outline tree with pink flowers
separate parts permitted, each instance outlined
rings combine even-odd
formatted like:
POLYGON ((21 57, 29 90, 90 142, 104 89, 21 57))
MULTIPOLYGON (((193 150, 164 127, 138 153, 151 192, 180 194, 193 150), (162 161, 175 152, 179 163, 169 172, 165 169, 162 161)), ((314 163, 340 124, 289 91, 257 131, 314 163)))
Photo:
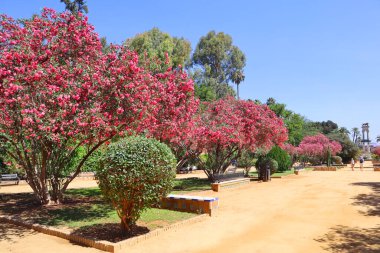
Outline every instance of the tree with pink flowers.
POLYGON ((138 65, 138 55, 123 47, 112 46, 107 54, 102 54, 102 47, 98 36, 85 17, 80 13, 73 15, 67 12, 59 14, 50 9, 44 9, 41 15, 22 22, 16 21, 4 15, 0 17, 0 145, 6 146, 7 155, 25 170, 27 181, 42 204, 60 203, 69 184, 80 172, 83 165, 93 152, 116 136, 144 133, 164 138, 173 137, 175 129, 191 118, 197 104, 193 97, 193 83, 183 71, 169 69, 163 73, 153 74, 138 65), (80 147, 87 147, 84 156, 78 161, 74 162, 74 158, 80 147), (174 127, 171 131, 161 132, 159 130, 174 127), (75 169, 70 172, 69 167, 75 169))
POLYGON ((310 159, 310 157, 314 161, 318 163, 327 162, 329 155, 335 155, 341 151, 342 147, 338 142, 331 140, 322 134, 318 134, 313 136, 306 136, 301 142, 298 148, 299 148, 298 153, 303 156, 310 159))
POLYGON ((372 152, 374 154, 380 157, 380 147, 377 147, 373 149, 372 152))
POLYGON ((207 154, 207 160, 200 163, 202 167, 211 180, 214 175, 224 173, 230 164, 232 159, 237 159, 241 154, 243 150, 255 152, 257 148, 269 150, 273 146, 283 144, 287 139, 287 131, 282 120, 277 117, 266 105, 258 105, 251 101, 237 100, 230 97, 225 99, 216 101, 209 103, 205 103, 204 108, 198 115, 194 122, 195 127, 192 134, 195 141, 195 147, 198 153, 203 152, 207 154))

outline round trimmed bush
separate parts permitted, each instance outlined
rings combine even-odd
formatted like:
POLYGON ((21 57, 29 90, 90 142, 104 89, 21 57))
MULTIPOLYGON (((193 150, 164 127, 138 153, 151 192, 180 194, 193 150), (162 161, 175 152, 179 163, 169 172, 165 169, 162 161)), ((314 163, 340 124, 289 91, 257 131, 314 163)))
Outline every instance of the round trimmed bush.
POLYGON ((175 168, 176 162, 175 157, 169 147, 159 141, 139 136, 133 136, 121 140, 108 146, 99 161, 97 172, 99 182, 99 186, 104 196, 113 206, 121 219, 121 225, 123 233, 129 231, 139 218, 142 211, 147 208, 158 203, 162 197, 167 195, 172 189, 173 180, 175 177, 175 168))
POLYGON ((292 164, 291 158, 289 154, 284 150, 277 146, 274 146, 267 155, 267 157, 271 158, 277 161, 278 165, 278 171, 282 172, 290 169, 292 164))

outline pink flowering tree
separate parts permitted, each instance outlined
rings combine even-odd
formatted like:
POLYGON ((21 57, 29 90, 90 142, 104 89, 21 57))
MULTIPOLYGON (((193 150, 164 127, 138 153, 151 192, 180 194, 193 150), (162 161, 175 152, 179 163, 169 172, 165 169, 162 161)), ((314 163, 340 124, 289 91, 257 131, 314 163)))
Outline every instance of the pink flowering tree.
POLYGON ((300 157, 301 151, 302 150, 298 147, 291 145, 293 144, 286 143, 283 145, 283 149, 291 156, 292 160, 292 164, 294 164, 297 160, 298 162, 300 157))
POLYGON ((327 162, 329 155, 335 155, 341 151, 342 149, 341 145, 338 142, 330 140, 329 138, 322 134, 316 134, 318 135, 304 137, 299 146, 299 153, 310 160, 312 160, 317 163, 327 162))
POLYGON ((380 156, 380 147, 377 147, 373 149, 372 153, 378 156, 379 158, 380 156))
POLYGON ((194 146, 199 153, 203 152, 207 154, 207 159, 200 164, 210 179, 215 175, 224 173, 229 165, 232 159, 237 159, 241 154, 243 150, 255 152, 257 148, 269 150, 274 145, 280 145, 287 140, 287 132, 282 120, 277 117, 266 105, 256 105, 254 102, 239 100, 230 97, 225 99, 205 104, 204 108, 194 120, 195 127, 193 133, 193 139, 197 140, 194 146))
POLYGON ((168 74, 158 74, 159 77, 169 80, 165 84, 165 92, 159 91, 155 93, 157 96, 156 101, 160 106, 160 110, 157 111, 157 115, 154 121, 150 122, 147 127, 149 131, 147 135, 155 138, 167 144, 171 148, 177 159, 177 170, 183 167, 183 165, 189 161, 189 159, 194 158, 198 154, 193 152, 195 143, 194 132, 194 116, 198 110, 199 100, 194 97, 194 86, 192 80, 188 80, 186 74, 181 71, 175 72, 179 76, 177 79, 173 79, 173 75, 165 76, 168 74), (182 78, 183 82, 172 82, 182 78))
POLYGON ((173 71, 169 69, 164 73, 153 74, 138 65, 138 55, 122 47, 113 46, 105 56, 102 52, 100 40, 94 29, 80 13, 75 16, 67 12, 59 14, 49 9, 44 9, 41 16, 36 16, 21 23, 5 15, 0 16, 0 145, 5 146, 8 156, 25 170, 27 181, 42 204, 60 203, 69 184, 80 172, 83 165, 93 152, 116 136, 121 136, 137 133, 144 133, 158 136, 158 128, 163 126, 170 127, 172 120, 186 120, 193 102, 187 104, 187 99, 193 99, 193 84, 182 71, 173 71), (80 147, 85 147, 85 153, 78 162, 74 158, 80 147))

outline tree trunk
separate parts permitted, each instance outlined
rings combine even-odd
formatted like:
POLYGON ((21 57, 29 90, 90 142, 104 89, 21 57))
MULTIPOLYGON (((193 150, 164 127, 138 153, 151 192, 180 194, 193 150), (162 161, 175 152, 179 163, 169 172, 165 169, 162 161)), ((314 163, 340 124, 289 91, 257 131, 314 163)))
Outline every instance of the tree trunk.
POLYGON ((124 216, 121 218, 121 222, 120 224, 121 228, 121 232, 124 236, 125 235, 130 232, 133 224, 132 224, 130 220, 128 220, 126 216, 124 216))

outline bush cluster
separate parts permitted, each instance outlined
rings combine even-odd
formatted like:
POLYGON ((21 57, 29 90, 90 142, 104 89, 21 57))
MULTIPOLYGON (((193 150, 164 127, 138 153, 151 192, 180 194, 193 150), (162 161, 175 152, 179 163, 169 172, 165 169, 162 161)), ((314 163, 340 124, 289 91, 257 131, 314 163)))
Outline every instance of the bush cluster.
POLYGON ((277 146, 274 146, 266 156, 275 160, 278 164, 278 170, 279 172, 283 172, 290 169, 292 164, 292 160, 289 154, 284 150, 277 146))

